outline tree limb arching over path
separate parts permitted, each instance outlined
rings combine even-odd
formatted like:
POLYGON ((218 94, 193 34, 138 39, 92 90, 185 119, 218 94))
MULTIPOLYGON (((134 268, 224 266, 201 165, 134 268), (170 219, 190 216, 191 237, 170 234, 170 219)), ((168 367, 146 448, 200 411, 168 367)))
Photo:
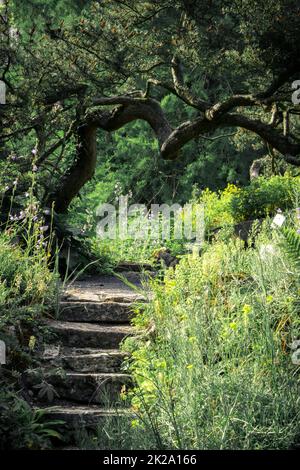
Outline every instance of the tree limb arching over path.
MULTIPOLYGON (((211 104, 191 97, 189 91, 178 85, 178 80, 174 79, 174 85, 166 86, 169 91, 199 110, 200 116, 194 120, 184 122, 176 128, 172 128, 158 101, 146 96, 141 92, 136 92, 139 96, 134 97, 127 95, 123 96, 96 98, 93 102, 93 111, 87 111, 85 121, 76 129, 77 139, 77 156, 72 166, 62 179, 56 192, 50 196, 57 212, 65 212, 73 198, 77 195, 82 187, 93 175, 95 170, 97 157, 97 130, 101 129, 109 132, 116 131, 131 122, 140 119, 146 121, 153 130, 157 139, 161 156, 163 159, 173 160, 179 157, 180 150, 185 144, 203 134, 213 132, 220 128, 226 128, 239 127, 258 135, 273 148, 282 154, 285 160, 293 165, 300 166, 300 143, 288 135, 284 135, 270 123, 265 123, 260 120, 250 118, 240 113, 231 113, 236 108, 260 106, 274 104, 278 99, 277 93, 269 96, 268 92, 260 96, 250 95, 235 95, 222 102, 211 104), (103 109, 107 106, 116 106, 108 111, 103 109)), ((156 85, 165 86, 157 82, 156 85)))

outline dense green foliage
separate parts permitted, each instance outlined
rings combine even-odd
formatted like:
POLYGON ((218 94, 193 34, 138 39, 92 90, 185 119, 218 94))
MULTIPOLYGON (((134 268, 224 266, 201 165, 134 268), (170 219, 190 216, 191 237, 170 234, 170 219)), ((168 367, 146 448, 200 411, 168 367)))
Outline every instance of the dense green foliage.
POLYGON ((33 410, 28 400, 28 395, 22 379, 22 373, 32 364, 36 362, 35 353, 47 338, 47 330, 41 323, 42 318, 54 308, 57 294, 57 277, 49 269, 48 263, 49 259, 48 244, 44 246, 41 240, 42 232, 40 222, 35 222, 26 230, 23 224, 23 239, 20 247, 19 241, 20 229, 16 224, 9 224, 0 235, 0 340, 4 341, 6 346, 6 366, 0 368, 0 382, 1 386, 0 401, 0 449, 38 449, 51 447, 50 437, 60 437, 54 427, 58 423, 46 421, 42 412, 33 410))
POLYGON ((28 251, 23 249, 19 246, 14 244, 14 239, 10 232, 0 234, 0 264, 1 268, 0 275, 0 317, 1 335, 12 326, 17 329, 19 323, 23 322, 29 325, 38 317, 42 316, 44 310, 49 307, 53 299, 55 292, 55 276, 49 271, 47 263, 47 254, 40 246, 34 253, 30 246, 28 251))
MULTIPOLYGON (((137 418, 132 421, 132 427, 139 430, 132 445, 139 446, 146 437, 142 437, 145 432, 155 448, 231 449, 283 449, 299 445, 299 379, 296 365, 292 364, 290 343, 299 336, 298 302, 299 294, 299 271, 286 255, 281 234, 265 228, 259 239, 255 249, 243 250, 240 243, 232 241, 212 243, 200 258, 185 257, 177 268, 168 272, 164 283, 153 282, 154 298, 146 308, 140 307, 134 321, 138 327, 146 328, 154 324, 155 329, 151 336, 145 335, 141 341, 127 340, 127 348, 131 351, 133 359, 129 362, 129 367, 138 384, 134 392, 128 392, 137 418)), ((298 261, 300 253, 298 244, 298 261)))
POLYGON ((215 192, 206 189, 196 200, 204 205, 205 209, 205 220, 207 229, 219 227, 229 224, 235 224, 244 221, 262 218, 269 216, 275 215, 276 211, 280 210, 284 211, 293 209, 297 206, 300 195, 300 181, 299 177, 293 177, 286 175, 283 177, 276 176, 269 178, 261 177, 252 181, 249 185, 242 187, 238 187, 234 185, 228 185, 223 191, 215 192))

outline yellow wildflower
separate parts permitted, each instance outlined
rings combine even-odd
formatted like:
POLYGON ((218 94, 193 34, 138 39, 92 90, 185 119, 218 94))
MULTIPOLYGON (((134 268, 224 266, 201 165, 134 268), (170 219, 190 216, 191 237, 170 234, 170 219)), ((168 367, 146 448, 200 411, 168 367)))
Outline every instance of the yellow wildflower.
POLYGON ((30 336, 29 342, 28 345, 30 350, 33 350, 35 346, 36 342, 36 340, 35 336, 30 336))

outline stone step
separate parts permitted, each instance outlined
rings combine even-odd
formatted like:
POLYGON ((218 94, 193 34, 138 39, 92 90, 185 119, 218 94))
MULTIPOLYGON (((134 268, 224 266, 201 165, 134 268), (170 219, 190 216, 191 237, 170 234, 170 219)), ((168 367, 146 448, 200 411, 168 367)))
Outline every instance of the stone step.
POLYGON ((45 347, 42 357, 44 362, 53 366, 77 372, 116 372, 120 371, 122 363, 128 354, 117 349, 107 350, 100 350, 85 348, 86 349, 70 348, 65 348, 58 346, 50 345, 45 347))
POLYGON ((78 322, 101 323, 101 322, 108 323, 128 323, 133 315, 131 304, 125 303, 108 301, 106 302, 95 302, 77 301, 75 302, 61 302, 60 307, 59 320, 66 321, 78 322))
POLYGON ((48 420, 63 421, 65 425, 58 425, 59 430, 65 426, 69 428, 73 431, 81 428, 94 427, 107 421, 118 420, 123 417, 127 419, 133 415, 128 409, 115 409, 101 408, 96 405, 90 405, 86 406, 82 405, 65 404, 63 405, 58 405, 47 407, 36 407, 35 410, 42 410, 44 415, 48 420))
POLYGON ((133 335, 133 328, 128 325, 93 324, 87 323, 67 322, 51 320, 44 322, 51 332, 54 333, 57 340, 66 346, 72 347, 85 348, 83 347, 102 349, 114 349, 118 348, 122 340, 128 336, 133 335))
POLYGON ((119 279, 113 276, 102 276, 89 278, 71 283, 65 287, 61 300, 64 302, 105 302, 107 301, 125 303, 131 303, 137 301, 145 301, 146 297, 141 290, 142 287, 139 276, 135 273, 128 273, 125 278, 136 288, 134 289, 119 279))
POLYGON ((54 394, 53 398, 67 400, 89 404, 90 403, 105 405, 113 403, 121 403, 120 393, 122 389, 130 387, 132 383, 130 375, 121 373, 84 373, 55 371, 48 371, 36 369, 26 371, 25 379, 28 386, 39 400, 43 401, 47 401, 47 394, 38 395, 44 385, 46 388, 48 384, 52 386, 54 394))
POLYGON ((135 302, 147 302, 147 298, 143 295, 134 292, 126 293, 115 291, 98 293, 96 290, 90 291, 86 290, 80 293, 74 289, 68 289, 63 293, 62 297, 61 302, 109 302, 114 302, 131 304, 135 302))

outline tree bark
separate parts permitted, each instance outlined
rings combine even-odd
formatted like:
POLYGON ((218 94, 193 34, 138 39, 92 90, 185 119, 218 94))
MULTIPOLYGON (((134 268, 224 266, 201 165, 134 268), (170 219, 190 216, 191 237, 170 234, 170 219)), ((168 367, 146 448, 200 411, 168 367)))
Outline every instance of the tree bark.
POLYGON ((54 208, 57 213, 65 213, 74 197, 78 195, 79 192, 86 182, 90 180, 94 174, 97 159, 96 144, 96 140, 97 126, 89 124, 84 124, 77 129, 77 156, 74 162, 68 171, 63 177, 55 193, 50 195, 48 199, 48 205, 52 205, 54 202, 54 208))

